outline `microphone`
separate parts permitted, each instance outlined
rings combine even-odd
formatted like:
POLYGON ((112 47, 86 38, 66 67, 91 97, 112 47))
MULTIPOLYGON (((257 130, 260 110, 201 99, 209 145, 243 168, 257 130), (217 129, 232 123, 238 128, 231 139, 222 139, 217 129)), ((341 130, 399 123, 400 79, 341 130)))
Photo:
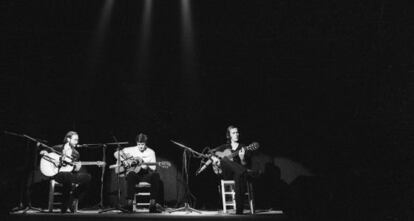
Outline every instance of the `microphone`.
POLYGON ((89 145, 85 144, 78 144, 77 143, 76 148, 82 148, 89 147, 89 145))
POLYGON ((208 160, 204 162, 202 166, 196 171, 196 175, 200 174, 200 173, 206 169, 213 161, 210 159, 208 159, 208 160))

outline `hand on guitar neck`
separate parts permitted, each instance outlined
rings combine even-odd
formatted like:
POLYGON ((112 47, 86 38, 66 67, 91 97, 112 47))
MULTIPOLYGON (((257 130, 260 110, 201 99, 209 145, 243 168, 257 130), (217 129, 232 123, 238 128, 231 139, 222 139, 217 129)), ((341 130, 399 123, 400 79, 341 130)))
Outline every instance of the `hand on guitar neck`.
POLYGON ((121 163, 120 161, 121 165, 122 165, 126 168, 128 168, 140 165, 143 163, 143 159, 140 157, 126 157, 128 158, 121 157, 121 163))

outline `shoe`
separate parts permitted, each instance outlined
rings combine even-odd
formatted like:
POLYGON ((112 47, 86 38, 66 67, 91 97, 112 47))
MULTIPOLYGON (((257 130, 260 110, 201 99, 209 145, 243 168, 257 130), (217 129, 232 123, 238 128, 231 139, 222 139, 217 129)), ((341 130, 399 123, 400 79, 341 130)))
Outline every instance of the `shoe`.
POLYGON ((71 213, 73 213, 77 212, 78 203, 78 199, 74 199, 70 205, 69 209, 71 213))
POLYGON ((67 213, 67 211, 71 206, 73 202, 73 198, 72 196, 68 196, 70 197, 65 201, 62 203, 61 208, 61 213, 67 213))
POLYGON ((133 212, 133 203, 132 199, 128 199, 126 205, 122 206, 121 208, 129 212, 133 212))
POLYGON ((236 210, 236 213, 234 214, 239 215, 243 215, 243 213, 244 215, 243 210, 236 210))
POLYGON ((149 210, 150 213, 161 213, 165 211, 166 209, 164 207, 157 203, 154 204, 156 205, 150 205, 149 210))
POLYGON ((167 210, 162 206, 160 204, 156 203, 156 210, 158 213, 162 213, 163 212, 167 210))
POLYGON ((67 213, 67 209, 69 209, 65 206, 62 206, 61 209, 61 213, 67 213))
POLYGON ((151 199, 149 205, 150 203, 149 208, 149 212, 152 213, 157 213, 157 210, 156 203, 155 199, 151 199))
POLYGON ((120 208, 124 210, 125 210, 130 213, 134 212, 133 211, 132 205, 125 205, 120 208))

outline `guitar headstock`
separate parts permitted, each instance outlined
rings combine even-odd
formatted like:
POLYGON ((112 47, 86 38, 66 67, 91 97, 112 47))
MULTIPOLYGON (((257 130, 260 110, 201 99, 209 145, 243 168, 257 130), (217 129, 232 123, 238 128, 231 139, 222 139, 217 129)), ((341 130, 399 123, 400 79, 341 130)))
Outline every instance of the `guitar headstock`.
POLYGON ((169 168, 171 165, 172 164, 168 161, 162 161, 157 163, 158 165, 159 166, 163 168, 169 168))
POLYGON ((260 146, 258 142, 254 142, 249 145, 245 147, 245 149, 250 151, 257 150, 260 146))

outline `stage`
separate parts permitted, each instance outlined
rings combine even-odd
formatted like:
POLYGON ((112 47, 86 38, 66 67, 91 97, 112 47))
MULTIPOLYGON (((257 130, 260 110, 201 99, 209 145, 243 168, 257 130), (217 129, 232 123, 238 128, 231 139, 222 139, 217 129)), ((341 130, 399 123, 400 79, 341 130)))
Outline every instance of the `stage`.
POLYGON ((221 211, 210 211, 200 210, 201 214, 193 212, 189 213, 183 212, 166 212, 154 214, 141 212, 139 213, 119 213, 119 211, 114 211, 103 213, 99 213, 99 210, 81 210, 76 213, 68 213, 62 214, 57 211, 52 213, 29 211, 24 214, 21 212, 11 213, 2 217, 1 220, 8 220, 17 221, 21 220, 28 221, 34 220, 51 221, 61 221, 82 220, 95 221, 114 220, 112 219, 121 220, 141 219, 148 220, 201 220, 199 219, 208 220, 260 220, 264 221, 271 220, 288 220, 288 218, 282 211, 268 210, 258 211, 252 215, 246 209, 244 215, 225 214, 221 211))

